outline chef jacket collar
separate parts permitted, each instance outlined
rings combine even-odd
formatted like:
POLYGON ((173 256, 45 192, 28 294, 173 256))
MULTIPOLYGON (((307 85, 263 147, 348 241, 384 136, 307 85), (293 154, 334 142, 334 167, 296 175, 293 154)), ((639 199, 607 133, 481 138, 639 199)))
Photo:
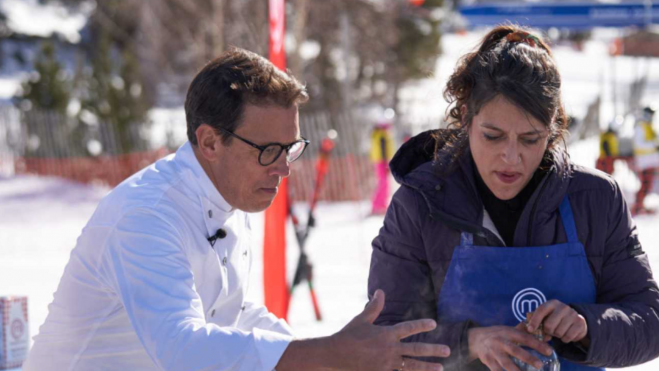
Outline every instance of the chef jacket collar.
POLYGON ((186 142, 176 151, 176 158, 184 167, 189 169, 194 183, 201 190, 200 197, 200 202, 203 209, 204 217, 209 236, 214 235, 218 228, 222 227, 224 223, 233 213, 235 209, 224 199, 201 166, 194 153, 190 142, 186 142))

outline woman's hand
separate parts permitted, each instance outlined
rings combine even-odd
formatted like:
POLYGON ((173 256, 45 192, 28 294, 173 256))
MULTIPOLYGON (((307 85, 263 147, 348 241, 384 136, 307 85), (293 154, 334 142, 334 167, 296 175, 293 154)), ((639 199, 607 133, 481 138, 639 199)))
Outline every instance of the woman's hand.
POLYGON ((545 355, 550 355, 552 351, 551 347, 544 342, 537 340, 534 336, 527 333, 519 326, 516 328, 505 326, 494 326, 492 327, 474 328, 469 330, 468 336, 470 355, 471 360, 478 358, 486 366, 492 371, 520 371, 518 367, 514 364, 511 357, 516 358, 539 369, 542 368, 542 362, 521 347, 524 346, 534 349, 545 355))
POLYGON ((548 335, 560 339, 563 343, 578 342, 588 346, 588 329, 586 319, 571 307, 557 300, 553 299, 542 305, 535 311, 527 327, 527 331, 532 332, 536 330, 542 323, 543 327, 543 332, 548 335))

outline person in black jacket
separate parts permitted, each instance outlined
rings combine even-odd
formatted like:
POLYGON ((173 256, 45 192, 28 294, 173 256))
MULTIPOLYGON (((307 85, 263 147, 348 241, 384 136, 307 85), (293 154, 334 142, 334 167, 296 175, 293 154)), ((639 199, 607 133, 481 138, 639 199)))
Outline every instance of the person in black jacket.
POLYGON ((539 360, 522 347, 548 354, 551 345, 560 357, 561 371, 588 370, 636 365, 659 356, 659 292, 628 207, 616 182, 607 174, 573 164, 562 145, 567 122, 561 99, 561 79, 548 45, 524 28, 508 25, 495 28, 486 35, 479 49, 462 57, 444 92, 450 103, 449 118, 453 128, 423 133, 404 144, 390 164, 394 177, 403 186, 395 193, 378 236, 374 240, 368 287, 370 296, 379 288, 387 293, 385 307, 375 323, 388 326, 409 319, 430 318, 438 320, 438 329, 414 336, 408 340, 449 344, 452 356, 441 361, 447 370, 480 371, 519 371, 512 358, 534 365, 539 360), (536 339, 530 334, 541 325, 551 344, 536 339), (528 312, 534 314, 528 325, 523 322, 528 312))

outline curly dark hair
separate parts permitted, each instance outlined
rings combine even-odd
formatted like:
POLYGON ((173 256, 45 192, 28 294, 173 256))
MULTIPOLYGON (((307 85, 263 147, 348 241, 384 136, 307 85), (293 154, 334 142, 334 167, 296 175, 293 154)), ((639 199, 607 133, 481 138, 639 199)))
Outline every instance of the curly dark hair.
POLYGON ((481 108, 496 97, 501 96, 531 115, 545 126, 549 132, 547 156, 553 152, 567 158, 567 152, 557 144, 565 142, 568 120, 561 99, 561 79, 550 48, 540 37, 533 34, 529 29, 511 24, 496 26, 487 34, 476 51, 464 55, 459 61, 444 90, 444 97, 449 103, 446 118, 452 130, 438 131, 436 138, 443 148, 451 150, 452 161, 458 158, 468 146, 468 132, 474 116, 478 114, 481 108))
POLYGON ((269 61, 257 54, 246 50, 234 47, 225 52, 217 58, 207 63, 195 77, 189 87, 185 103, 188 139, 193 145, 197 145, 196 131, 201 124, 207 124, 214 128, 222 137, 222 142, 228 145, 231 140, 231 136, 217 129, 219 127, 232 132, 240 125, 246 104, 250 104, 258 106, 275 105, 287 108, 295 104, 305 103, 308 99, 308 95, 304 86, 290 74, 280 70, 269 61))

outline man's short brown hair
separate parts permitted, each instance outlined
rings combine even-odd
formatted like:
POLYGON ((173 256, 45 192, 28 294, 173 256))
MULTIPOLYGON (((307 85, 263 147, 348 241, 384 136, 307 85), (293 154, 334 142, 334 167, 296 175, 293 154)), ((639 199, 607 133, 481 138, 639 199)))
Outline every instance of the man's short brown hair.
POLYGON ((238 48, 232 48, 207 64, 203 68, 195 77, 189 87, 185 103, 188 139, 193 145, 197 145, 196 130, 202 124, 207 124, 214 128, 222 137, 223 143, 228 144, 232 137, 216 128, 220 127, 233 133, 239 125, 243 116, 246 103, 259 106, 270 105, 276 105, 287 108, 295 104, 302 104, 308 100, 308 95, 304 86, 296 79, 288 73, 280 70, 269 61, 255 53, 238 48))

